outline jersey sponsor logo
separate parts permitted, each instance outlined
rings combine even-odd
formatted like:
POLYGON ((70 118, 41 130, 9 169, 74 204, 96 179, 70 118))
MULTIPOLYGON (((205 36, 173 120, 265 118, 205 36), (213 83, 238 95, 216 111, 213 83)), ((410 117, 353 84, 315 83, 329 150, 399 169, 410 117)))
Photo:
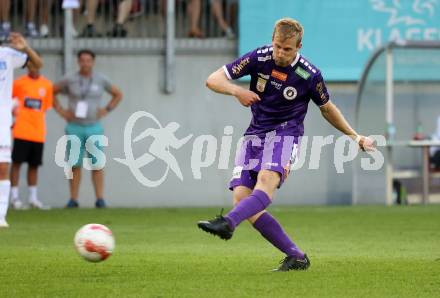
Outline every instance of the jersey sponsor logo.
POLYGON ((272 70, 271 76, 281 81, 286 81, 287 79, 287 74, 280 72, 276 70, 272 70))
POLYGON ((259 77, 257 81, 256 87, 257 91, 262 92, 264 92, 267 81, 267 80, 264 79, 259 77))
POLYGON ((280 83, 274 82, 276 81, 271 81, 271 85, 275 87, 276 89, 280 90, 282 86, 282 84, 280 83))
POLYGON ((295 71, 295 73, 299 75, 301 77, 306 80, 310 77, 310 74, 305 70, 299 66, 298 66, 295 71))
POLYGON ((258 77, 259 76, 264 79, 269 80, 270 76, 271 75, 266 75, 262 73, 258 73, 258 77))
POLYGON ((38 99, 26 97, 24 100, 24 107, 35 110, 41 110, 42 103, 40 99, 38 99))
POLYGON ((285 88, 283 92, 283 96, 288 100, 292 100, 296 98, 297 94, 297 90, 293 87, 291 86, 289 86, 285 88))
POLYGON ((267 56, 258 57, 258 61, 263 62, 267 61, 268 60, 272 59, 272 55, 265 55, 267 56))
POLYGON ((2 60, 0 60, 0 70, 6 70, 7 68, 7 66, 6 61, 2 60))
POLYGON ((233 66, 232 69, 233 74, 238 75, 243 70, 245 66, 249 64, 251 58, 247 57, 243 59, 239 62, 239 63, 233 66))

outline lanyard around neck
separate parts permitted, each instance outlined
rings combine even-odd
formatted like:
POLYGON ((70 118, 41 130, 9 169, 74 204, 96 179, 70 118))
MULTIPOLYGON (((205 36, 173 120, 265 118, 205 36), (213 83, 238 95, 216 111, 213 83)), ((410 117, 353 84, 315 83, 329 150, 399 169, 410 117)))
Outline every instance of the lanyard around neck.
POLYGON ((91 78, 87 80, 87 84, 83 81, 86 81, 80 75, 80 90, 81 100, 85 100, 86 96, 89 94, 93 80, 92 76, 91 78))

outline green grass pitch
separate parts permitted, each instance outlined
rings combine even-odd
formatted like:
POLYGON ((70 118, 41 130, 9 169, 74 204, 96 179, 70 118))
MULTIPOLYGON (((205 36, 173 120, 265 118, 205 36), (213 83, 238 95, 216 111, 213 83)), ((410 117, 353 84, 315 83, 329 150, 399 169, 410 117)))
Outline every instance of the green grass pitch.
POLYGON ((307 272, 269 273, 283 256, 262 238, 248 223, 242 223, 230 241, 226 242, 196 229, 196 220, 211 218, 218 209, 123 209, 91 210, 11 211, 8 218, 12 227, 0 231, 0 297, 211 297, 439 297, 440 289, 440 205, 392 207, 271 207, 271 211, 294 239, 310 256, 312 265, 307 272), (80 226, 92 222, 104 224, 112 229, 116 238, 116 249, 113 256, 103 263, 88 263, 79 257, 73 247, 73 235, 80 226))

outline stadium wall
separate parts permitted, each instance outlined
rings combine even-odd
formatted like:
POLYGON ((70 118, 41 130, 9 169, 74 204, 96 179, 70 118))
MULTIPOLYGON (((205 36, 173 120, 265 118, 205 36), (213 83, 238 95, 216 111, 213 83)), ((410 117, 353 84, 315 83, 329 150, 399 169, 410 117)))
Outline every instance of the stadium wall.
MULTIPOLYGON (((227 187, 233 168, 236 143, 250 121, 250 111, 237 103, 233 98, 215 94, 207 89, 204 84, 207 76, 221 65, 234 58, 232 54, 181 54, 176 56, 176 93, 169 95, 162 93, 163 78, 162 55, 98 55, 96 70, 108 76, 114 84, 122 89, 124 96, 122 104, 103 121, 109 144, 105 151, 107 159, 105 170, 105 196, 110 206, 117 207, 226 206, 230 205, 231 195, 227 187), (193 138, 179 149, 171 149, 170 152, 176 157, 182 173, 183 181, 179 179, 174 172, 170 170, 165 181, 157 187, 147 187, 138 182, 128 167, 114 160, 114 158, 124 158, 124 128, 129 117, 136 111, 146 111, 154 115, 163 126, 173 121, 179 123, 180 127, 175 134, 179 140, 193 133, 193 138), (200 169, 201 179, 196 179, 191 166, 191 156, 195 140, 199 141, 203 139, 202 135, 213 135, 218 141, 215 161, 210 167, 200 169), (234 127, 232 151, 227 169, 218 169, 220 145, 225 125, 234 127)), ((310 140, 305 165, 299 170, 292 172, 285 184, 277 194, 276 204, 282 205, 295 204, 347 204, 351 202, 351 165, 347 162, 344 174, 337 174, 333 162, 333 146, 323 147, 319 169, 309 170, 310 140)), ((39 188, 39 195, 42 201, 54 207, 62 207, 68 199, 68 184, 62 168, 55 163, 56 143, 64 133, 65 122, 53 111, 47 114, 48 135, 45 147, 44 164, 40 171, 39 188)), ((354 112, 355 84, 328 84, 333 100, 341 109, 348 119, 352 121, 354 112)), ((331 128, 321 116, 318 108, 311 103, 306 120, 306 135, 340 135, 335 129, 331 128)), ((55 81, 61 76, 62 64, 61 56, 54 54, 46 54, 43 74, 55 81)), ((80 204, 85 207, 93 206, 94 194, 89 172, 84 169, 80 191, 80 204)), ((166 169, 165 163, 157 159, 141 169, 144 176, 152 180, 160 178, 166 169)), ((149 127, 155 127, 152 119, 142 118, 136 124, 133 131, 133 138, 149 127)), ((149 141, 133 144, 135 158, 148 151, 149 141)), ((25 192, 25 168, 21 174, 21 193, 25 192)), ((66 99, 60 96, 60 102, 66 105, 66 99)))

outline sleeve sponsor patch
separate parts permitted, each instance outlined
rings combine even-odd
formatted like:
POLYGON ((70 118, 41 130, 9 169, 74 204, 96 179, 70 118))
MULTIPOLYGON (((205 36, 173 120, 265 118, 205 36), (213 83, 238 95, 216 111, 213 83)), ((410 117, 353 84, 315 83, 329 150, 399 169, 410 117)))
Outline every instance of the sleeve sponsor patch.
POLYGON ((326 101, 327 99, 327 97, 324 91, 324 89, 323 82, 319 82, 316 86, 316 90, 318 93, 321 99, 321 100, 326 101))
POLYGON ((250 60, 250 57, 247 57, 243 59, 237 64, 232 67, 232 71, 234 75, 238 75, 243 70, 245 66, 249 64, 250 60))

